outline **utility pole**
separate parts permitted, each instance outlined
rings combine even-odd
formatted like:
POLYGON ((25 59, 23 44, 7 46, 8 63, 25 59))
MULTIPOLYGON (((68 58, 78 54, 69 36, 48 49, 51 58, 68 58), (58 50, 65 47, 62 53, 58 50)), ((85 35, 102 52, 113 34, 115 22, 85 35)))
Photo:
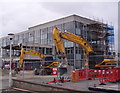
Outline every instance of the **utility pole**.
POLYGON ((12 84, 12 58, 11 54, 12 46, 13 35, 15 34, 12 33, 7 34, 9 35, 10 43, 10 64, 9 77, 9 88, 11 88, 12 84))

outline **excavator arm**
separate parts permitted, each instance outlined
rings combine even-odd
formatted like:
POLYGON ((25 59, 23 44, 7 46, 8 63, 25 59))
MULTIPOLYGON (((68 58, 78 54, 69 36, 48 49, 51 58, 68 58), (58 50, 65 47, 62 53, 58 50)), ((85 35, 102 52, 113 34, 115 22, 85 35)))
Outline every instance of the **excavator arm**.
POLYGON ((41 53, 34 51, 34 50, 22 48, 21 50, 20 61, 19 59, 18 67, 16 68, 21 69, 23 62, 25 54, 31 55, 35 55, 40 57, 41 61, 45 56, 45 55, 41 53))
POLYGON ((21 51, 20 59, 19 60, 18 67, 16 68, 20 69, 22 66, 24 58, 25 53, 24 52, 24 48, 22 48, 21 51))
MULTIPOLYGON (((60 53, 62 56, 62 58, 66 58, 66 56, 64 44, 62 40, 63 39, 73 42, 81 46, 82 46, 82 47, 85 51, 85 56, 87 61, 86 62, 86 66, 88 66, 88 56, 89 52, 93 52, 93 50, 91 46, 86 40, 79 36, 73 34, 69 32, 63 32, 65 33, 60 32, 57 28, 54 28, 53 33, 53 37, 56 48, 57 53, 60 53)), ((64 63, 66 62, 67 65, 67 61, 63 61, 62 63, 66 64, 64 63)))
POLYGON ((73 34, 69 32, 67 32, 61 33, 56 27, 53 31, 53 34, 54 42, 56 46, 56 51, 61 53, 65 54, 65 50, 64 45, 62 39, 63 39, 79 44, 81 47, 82 45, 82 47, 86 52, 87 55, 88 53, 93 51, 92 47, 91 46, 86 40, 79 36, 73 34))

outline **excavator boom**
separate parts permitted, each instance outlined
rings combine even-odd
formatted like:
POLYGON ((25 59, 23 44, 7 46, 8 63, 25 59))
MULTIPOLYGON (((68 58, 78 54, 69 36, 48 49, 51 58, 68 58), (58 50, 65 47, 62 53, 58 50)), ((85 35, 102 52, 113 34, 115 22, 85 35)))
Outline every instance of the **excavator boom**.
POLYGON ((63 39, 73 42, 81 46, 82 46, 82 47, 86 52, 87 53, 94 51, 93 50, 90 44, 89 43, 88 44, 86 40, 79 36, 73 34, 69 32, 64 32, 66 33, 62 33, 61 36, 63 39))
POLYGON ((53 31, 53 34, 54 42, 56 46, 56 51, 59 52, 64 53, 65 55, 65 50, 64 45, 62 39, 64 39, 75 43, 81 45, 79 46, 83 46, 81 47, 86 51, 87 55, 88 53, 93 51, 92 47, 91 46, 86 40, 79 36, 73 34, 69 32, 60 33, 60 32, 56 27, 53 31))
POLYGON ((21 51, 20 59, 18 65, 17 69, 18 67, 20 69, 22 66, 24 58, 25 53, 24 52, 24 48, 22 48, 21 51))
POLYGON ((34 50, 22 48, 21 51, 20 59, 18 65, 18 67, 16 68, 21 69, 23 62, 25 53, 26 54, 31 55, 35 55, 40 57, 41 61, 45 56, 45 55, 41 53, 34 51, 34 50))
POLYGON ((53 37, 56 48, 57 53, 63 53, 61 54, 66 55, 65 50, 64 44, 62 38, 61 39, 61 34, 59 30, 56 28, 53 30, 53 37))

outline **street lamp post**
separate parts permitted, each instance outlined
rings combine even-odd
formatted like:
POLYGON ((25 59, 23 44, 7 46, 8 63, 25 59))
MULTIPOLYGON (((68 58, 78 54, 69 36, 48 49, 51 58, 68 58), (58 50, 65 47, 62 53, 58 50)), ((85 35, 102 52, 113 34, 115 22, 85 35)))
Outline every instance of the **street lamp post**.
POLYGON ((13 35, 15 34, 12 33, 7 34, 9 35, 10 43, 10 65, 9 78, 9 86, 11 89, 12 83, 12 67, 11 69, 12 65, 12 59, 11 55, 12 45, 11 41, 12 43, 13 35))

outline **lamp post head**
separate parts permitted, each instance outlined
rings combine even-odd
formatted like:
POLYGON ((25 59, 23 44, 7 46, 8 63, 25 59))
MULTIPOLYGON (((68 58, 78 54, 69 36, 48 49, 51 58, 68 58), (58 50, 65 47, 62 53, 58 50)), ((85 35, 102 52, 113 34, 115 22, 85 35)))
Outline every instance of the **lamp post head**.
POLYGON ((9 33, 8 35, 11 41, 13 38, 14 34, 13 33, 9 33))

